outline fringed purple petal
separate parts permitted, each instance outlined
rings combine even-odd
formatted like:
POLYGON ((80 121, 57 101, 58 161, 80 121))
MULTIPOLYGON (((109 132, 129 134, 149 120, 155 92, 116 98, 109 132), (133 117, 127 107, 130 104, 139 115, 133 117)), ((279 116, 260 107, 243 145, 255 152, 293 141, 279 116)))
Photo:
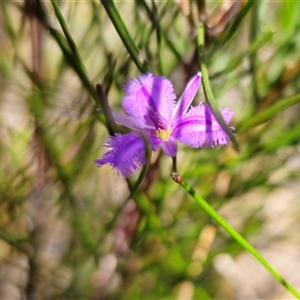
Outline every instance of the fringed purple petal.
POLYGON ((186 87, 182 95, 178 101, 172 115, 174 120, 175 119, 180 118, 180 117, 185 115, 193 100, 199 88, 201 81, 201 76, 202 76, 201 72, 198 72, 189 82, 186 87))
MULTIPOLYGON (((203 146, 212 147, 219 145, 223 145, 227 144, 229 138, 220 125, 212 113, 210 107, 201 104, 196 107, 192 107, 190 111, 182 118, 177 120, 173 130, 172 137, 178 139, 182 143, 190 147, 198 148, 203 146)), ((232 118, 233 114, 229 109, 221 109, 220 111, 226 123, 229 124, 232 118)))
POLYGON ((137 133, 130 133, 123 135, 117 134, 108 138, 104 146, 105 149, 102 158, 95 160, 95 164, 99 167, 106 164, 110 165, 125 177, 131 177, 140 169, 142 165, 146 163, 145 152, 145 147, 143 138, 137 133))
POLYGON ((174 93, 173 87, 171 83, 168 79, 159 76, 155 76, 149 73, 140 77, 139 80, 135 79, 130 80, 124 87, 126 93, 123 100, 123 108, 127 113, 135 118, 139 121, 148 125, 154 125, 148 115, 148 107, 150 106, 153 110, 153 111, 157 112, 162 116, 168 121, 171 122, 171 118, 172 112, 175 106, 175 101, 176 97, 174 93))

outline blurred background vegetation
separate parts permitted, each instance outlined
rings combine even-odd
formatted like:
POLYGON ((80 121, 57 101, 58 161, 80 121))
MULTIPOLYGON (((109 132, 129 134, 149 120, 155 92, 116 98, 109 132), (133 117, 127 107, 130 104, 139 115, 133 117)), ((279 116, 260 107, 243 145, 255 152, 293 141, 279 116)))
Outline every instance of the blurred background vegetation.
MULTIPOLYGON (((0 120, 1 124, 0 155, 0 299, 282 299, 292 297, 247 253, 198 206, 195 201, 170 179, 172 160, 158 152, 153 154, 150 168, 139 191, 130 199, 127 182, 108 167, 95 168, 93 160, 101 156, 103 144, 108 135, 103 119, 97 114, 93 94, 85 79, 94 87, 98 82, 103 86, 113 109, 120 110, 123 94, 122 87, 127 78, 139 76, 140 72, 129 55, 101 3, 96 1, 56 1, 83 61, 75 60, 50 2, 34 0, 20 1, 1 1, 0 26, 0 120), (81 63, 84 74, 77 71, 81 63)), ((180 147, 178 157, 179 171, 190 184, 236 229, 260 251, 296 288, 300 289, 300 222, 299 183, 300 164, 299 123, 300 81, 300 1, 155 1, 138 0, 114 2, 140 51, 139 58, 147 63, 152 72, 171 78, 178 97, 188 81, 199 69, 195 40, 196 32, 193 15, 197 14, 206 26, 206 53, 213 91, 220 107, 228 107, 235 113, 233 122, 241 148, 240 154, 235 152, 231 145, 214 149, 194 149, 180 147)), ((204 101, 202 88, 194 101, 204 101)))

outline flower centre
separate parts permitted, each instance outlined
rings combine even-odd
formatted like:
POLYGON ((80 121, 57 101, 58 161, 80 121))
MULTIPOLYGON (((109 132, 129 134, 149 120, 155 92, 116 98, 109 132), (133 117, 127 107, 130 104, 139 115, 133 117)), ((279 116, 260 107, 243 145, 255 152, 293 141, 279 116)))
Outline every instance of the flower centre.
POLYGON ((162 130, 160 129, 156 130, 156 136, 161 139, 164 140, 168 140, 170 138, 172 131, 171 127, 169 125, 166 130, 162 130))

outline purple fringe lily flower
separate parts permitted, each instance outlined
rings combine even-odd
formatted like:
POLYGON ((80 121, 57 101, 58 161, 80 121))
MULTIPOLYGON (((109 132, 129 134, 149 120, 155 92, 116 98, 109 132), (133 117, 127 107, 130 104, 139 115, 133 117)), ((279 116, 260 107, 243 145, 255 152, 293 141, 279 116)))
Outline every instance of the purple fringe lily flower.
MULTIPOLYGON (((124 87, 125 95, 122 103, 125 114, 116 112, 112 112, 113 117, 116 122, 133 130, 133 132, 126 134, 116 134, 108 138, 104 146, 104 155, 99 159, 95 160, 96 166, 101 166, 105 164, 109 164, 126 178, 132 176, 146 163, 145 150, 145 146, 143 136, 147 138, 153 151, 161 147, 165 154, 175 158, 177 151, 177 140, 190 147, 197 148, 204 146, 209 147, 227 144, 229 138, 216 119, 211 111, 210 107, 201 103, 194 107, 190 106, 197 92, 201 82, 201 74, 200 72, 189 81, 179 100, 176 102, 176 96, 173 89, 172 83, 167 79, 163 77, 150 74, 143 75, 138 79, 130 79, 124 87)), ((221 109, 220 111, 226 123, 229 124, 232 118, 233 114, 229 109, 221 109)))

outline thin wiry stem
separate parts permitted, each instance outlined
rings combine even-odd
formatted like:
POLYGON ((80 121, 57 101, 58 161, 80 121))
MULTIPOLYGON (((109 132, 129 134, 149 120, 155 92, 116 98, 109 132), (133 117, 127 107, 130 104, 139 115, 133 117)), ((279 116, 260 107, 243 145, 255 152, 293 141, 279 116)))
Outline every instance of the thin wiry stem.
POLYGON ((206 100, 208 104, 211 108, 214 115, 230 139, 236 151, 239 151, 239 146, 237 141, 231 130, 226 123, 223 118, 221 114, 217 103, 214 97, 211 87, 205 57, 204 42, 204 38, 205 32, 204 25, 199 21, 197 38, 198 44, 198 51, 199 55, 200 67, 202 74, 202 80, 203 88, 206 100))
POLYGON ((143 73, 148 72, 149 68, 146 63, 142 63, 139 58, 139 50, 137 46, 135 44, 126 26, 113 1, 114 0, 100 0, 107 13, 120 37, 122 41, 133 61, 139 70, 143 73))
POLYGON ((193 188, 183 179, 179 173, 175 172, 171 174, 172 179, 186 190, 205 211, 221 226, 244 248, 256 258, 270 273, 273 277, 289 291, 298 299, 300 299, 300 295, 298 291, 289 283, 273 268, 251 244, 236 231, 233 227, 212 208, 201 196, 197 194, 193 188))

